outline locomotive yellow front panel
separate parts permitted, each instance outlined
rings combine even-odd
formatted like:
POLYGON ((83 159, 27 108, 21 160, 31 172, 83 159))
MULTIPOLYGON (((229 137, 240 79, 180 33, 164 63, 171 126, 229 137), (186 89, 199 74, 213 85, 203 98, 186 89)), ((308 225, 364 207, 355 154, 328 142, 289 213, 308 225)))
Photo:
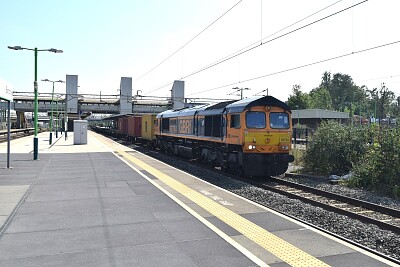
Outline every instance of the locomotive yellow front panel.
POLYGON ((284 152, 289 152, 290 148, 291 133, 289 131, 283 132, 282 131, 278 132, 267 131, 263 132, 252 132, 245 130, 245 140, 243 149, 245 153, 270 153, 277 152, 275 153, 284 152))

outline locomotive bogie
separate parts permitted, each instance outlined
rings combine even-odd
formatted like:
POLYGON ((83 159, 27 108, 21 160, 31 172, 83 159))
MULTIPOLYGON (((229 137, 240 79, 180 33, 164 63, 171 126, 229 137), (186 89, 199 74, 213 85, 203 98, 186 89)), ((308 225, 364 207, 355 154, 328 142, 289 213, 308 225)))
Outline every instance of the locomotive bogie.
POLYGON ((293 156, 286 154, 278 154, 274 153, 270 154, 256 154, 252 153, 250 154, 243 154, 243 160, 242 164, 244 171, 244 175, 249 177, 256 176, 254 177, 263 176, 268 176, 266 177, 280 175, 286 172, 289 162, 293 162, 293 156))

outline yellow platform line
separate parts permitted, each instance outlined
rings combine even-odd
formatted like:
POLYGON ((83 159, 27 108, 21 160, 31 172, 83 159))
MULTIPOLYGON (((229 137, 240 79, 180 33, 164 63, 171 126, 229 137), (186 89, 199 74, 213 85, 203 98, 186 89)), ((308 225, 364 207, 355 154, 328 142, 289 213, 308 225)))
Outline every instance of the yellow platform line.
POLYGON ((118 151, 118 153, 138 166, 144 169, 164 183, 201 207, 251 240, 290 265, 298 267, 309 266, 330 266, 309 254, 303 251, 266 230, 214 201, 198 192, 181 183, 146 163, 123 151, 118 151))

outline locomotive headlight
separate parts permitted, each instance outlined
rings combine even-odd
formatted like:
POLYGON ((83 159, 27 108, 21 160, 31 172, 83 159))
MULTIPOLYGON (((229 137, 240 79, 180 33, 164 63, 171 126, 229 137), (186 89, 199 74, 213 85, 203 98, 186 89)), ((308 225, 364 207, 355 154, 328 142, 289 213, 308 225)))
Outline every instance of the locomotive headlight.
POLYGON ((281 148, 281 150, 289 150, 289 146, 286 145, 282 145, 281 148))
POLYGON ((248 148, 250 150, 254 149, 257 147, 254 145, 249 145, 248 148))

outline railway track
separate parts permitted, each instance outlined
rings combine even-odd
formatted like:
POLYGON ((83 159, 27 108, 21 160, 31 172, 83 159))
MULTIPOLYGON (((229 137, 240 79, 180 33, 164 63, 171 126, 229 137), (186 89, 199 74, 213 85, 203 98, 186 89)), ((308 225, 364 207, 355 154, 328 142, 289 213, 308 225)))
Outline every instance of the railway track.
MULTIPOLYGON (((10 132, 10 140, 11 140, 23 137, 28 136, 33 134, 33 128, 27 128, 25 129, 12 129, 10 132)), ((0 143, 7 142, 8 138, 7 131, 0 131, 0 143)), ((39 132, 41 132, 40 130, 39 132)))
MULTIPOLYGON (((362 222, 376 225, 382 229, 392 231, 397 234, 400 234, 400 210, 357 199, 342 195, 329 192, 312 187, 292 182, 275 177, 271 177, 267 183, 265 180, 261 181, 247 179, 233 175, 195 161, 191 161, 189 164, 195 165, 201 168, 205 168, 210 170, 230 177, 234 179, 238 179, 245 182, 263 189, 269 190, 294 199, 298 199, 309 204, 320 207, 326 210, 347 216, 352 219, 356 219, 362 222)), ((182 158, 177 158, 178 160, 182 160, 182 158)))
POLYGON ((284 195, 290 198, 298 199, 309 204, 320 207, 326 210, 347 216, 352 219, 356 219, 362 222, 376 225, 382 229, 392 231, 397 234, 400 234, 400 210, 357 199, 342 195, 329 192, 315 188, 281 179, 276 177, 272 177, 266 182, 265 180, 260 181, 242 178, 235 175, 224 172, 203 164, 191 161, 190 164, 191 164, 217 172, 245 182, 264 189, 284 195))
MULTIPOLYGON (((400 210, 357 199, 342 195, 329 192, 315 188, 281 179, 276 177, 272 177, 266 182, 265 180, 260 181, 242 178, 237 176, 194 161, 187 162, 190 164, 195 165, 201 168, 205 168, 232 178, 240 180, 257 187, 281 194, 293 199, 298 199, 309 204, 320 207, 326 210, 343 215, 350 217, 348 218, 356 219, 362 222, 376 225, 382 229, 392 231, 397 234, 400 234, 400 210)), ((182 158, 175 157, 178 159, 182 161, 182 158)))
MULTIPOLYGON (((11 140, 23 137, 30 135, 28 132, 28 134, 24 133, 14 133, 10 135, 10 140, 11 140)), ((5 135, 1 135, 3 136, 0 136, 0 143, 7 142, 8 138, 9 137, 5 135)))
POLYGON ((278 178, 272 177, 269 182, 261 182, 244 179, 240 179, 255 186, 281 194, 293 198, 298 199, 304 202, 323 208, 327 210, 350 217, 350 218, 359 220, 365 223, 374 224, 383 229, 392 231, 397 234, 400 234, 400 210, 394 209, 376 204, 341 195, 288 181, 278 178))

